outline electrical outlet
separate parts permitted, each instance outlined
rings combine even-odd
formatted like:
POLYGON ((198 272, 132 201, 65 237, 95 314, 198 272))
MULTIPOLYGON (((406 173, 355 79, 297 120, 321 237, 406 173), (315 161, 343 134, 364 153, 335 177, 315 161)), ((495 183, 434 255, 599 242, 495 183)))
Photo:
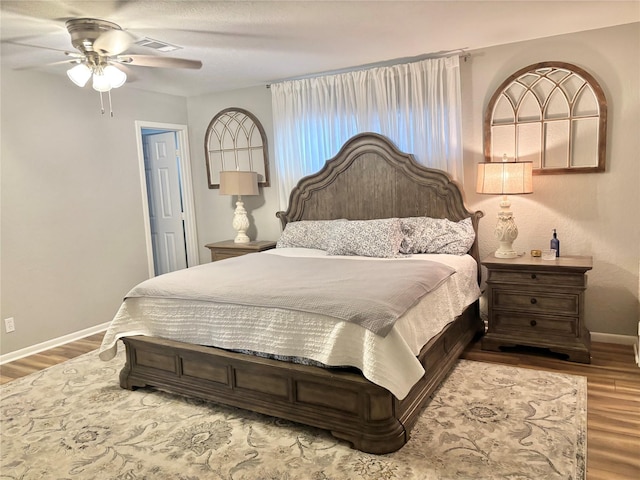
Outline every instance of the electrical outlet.
POLYGON ((15 322, 13 317, 9 317, 11 318, 7 318, 4 320, 5 324, 5 329, 7 333, 10 333, 15 331, 15 322))

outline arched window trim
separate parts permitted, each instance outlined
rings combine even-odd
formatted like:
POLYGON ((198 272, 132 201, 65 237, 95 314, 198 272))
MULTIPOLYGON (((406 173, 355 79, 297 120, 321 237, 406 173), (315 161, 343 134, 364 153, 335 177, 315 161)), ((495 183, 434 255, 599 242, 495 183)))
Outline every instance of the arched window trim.
POLYGON ((258 119, 250 112, 241 108, 232 107, 221 110, 213 117, 206 130, 204 144, 208 183, 210 189, 219 189, 219 171, 224 170, 246 170, 258 172, 258 185, 264 187, 270 186, 269 173, 267 138, 263 127, 258 119), (223 146, 225 133, 232 141, 231 149, 223 146), (212 153, 219 153, 222 161, 217 161, 212 158, 212 153), (224 161, 225 156, 222 152, 226 153, 228 158, 234 159, 232 163, 228 164, 224 161), (259 135, 260 143, 251 143, 256 136, 256 129, 259 135))
POLYGON ((540 168, 534 168, 533 174, 589 173, 605 171, 606 161, 607 105, 604 93, 600 85, 592 75, 579 67, 565 62, 543 62, 530 65, 519 70, 506 79, 497 89, 492 96, 485 111, 484 126, 484 149, 485 161, 492 161, 497 156, 492 156, 492 126, 497 125, 504 126, 513 125, 514 129, 516 149, 514 157, 518 160, 517 126, 522 124, 541 123, 540 134, 540 147, 541 163, 540 168), (588 166, 571 166, 571 153, 573 148, 574 136, 574 119, 598 118, 597 131, 597 164, 588 166), (544 167, 544 125, 557 120, 568 121, 569 135, 567 149, 569 153, 566 167, 544 167), (589 88, 593 94, 597 103, 598 114, 593 115, 575 115, 576 102, 580 97, 585 88, 589 88), (546 117, 550 99, 556 90, 562 93, 568 105, 568 116, 556 119, 546 117), (520 109, 528 91, 532 93, 540 109, 540 118, 536 120, 519 120, 520 109), (511 107, 514 115, 512 122, 494 122, 495 109, 502 96, 506 99, 511 107), (577 89, 572 98, 560 85, 572 75, 576 75, 586 82, 577 89), (536 92, 534 87, 546 79, 553 83, 553 87, 543 100, 536 92), (517 84, 526 91, 514 102, 508 93, 509 88, 517 84), (558 71, 553 69, 564 70, 570 72, 559 79, 550 78, 549 74, 558 71), (528 84, 521 79, 528 74, 534 75, 539 78, 528 84), (542 69, 550 69, 549 73, 542 74, 538 71, 542 69))

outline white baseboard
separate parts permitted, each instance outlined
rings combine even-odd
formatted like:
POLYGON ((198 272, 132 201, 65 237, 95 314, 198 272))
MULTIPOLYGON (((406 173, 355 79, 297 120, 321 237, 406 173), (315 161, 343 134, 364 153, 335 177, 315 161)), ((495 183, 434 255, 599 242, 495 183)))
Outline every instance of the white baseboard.
POLYGON ((44 342, 15 351, 0 356, 0 365, 10 362, 53 348, 81 339, 94 334, 106 331, 110 323, 111 322, 106 322, 106 323, 98 325, 44 342))
POLYGON ((638 337, 628 335, 612 334, 595 332, 591 332, 591 340, 594 342, 609 343, 613 344, 634 345, 638 343, 638 337))

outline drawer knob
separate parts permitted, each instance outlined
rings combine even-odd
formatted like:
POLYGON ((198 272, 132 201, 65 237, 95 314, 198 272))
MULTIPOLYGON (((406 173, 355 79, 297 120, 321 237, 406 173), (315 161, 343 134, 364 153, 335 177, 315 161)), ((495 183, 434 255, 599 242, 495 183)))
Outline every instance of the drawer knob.
POLYGON ((537 277, 535 273, 531 274, 531 279, 536 279, 537 277))
POLYGON ((531 320, 530 323, 531 326, 534 327, 538 324, 537 323, 536 320, 531 320))
POLYGON ((537 299, 535 298, 531 298, 530 302, 532 303, 530 304, 535 304, 537 303, 537 299))

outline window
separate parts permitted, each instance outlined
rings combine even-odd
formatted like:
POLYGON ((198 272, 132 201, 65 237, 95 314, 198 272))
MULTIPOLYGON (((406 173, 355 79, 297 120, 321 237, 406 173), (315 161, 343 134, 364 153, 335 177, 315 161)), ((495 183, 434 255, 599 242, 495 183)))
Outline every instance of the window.
POLYGON ((446 171, 454 180, 463 181, 460 77, 458 54, 446 57, 428 58, 419 61, 373 68, 357 69, 349 72, 281 82, 271 85, 274 133, 274 145, 281 209, 286 210, 290 192, 302 177, 318 171, 328 159, 335 155, 348 139, 359 133, 374 132, 389 137, 401 151, 412 153, 419 164, 446 171))
POLYGON ((590 74, 576 66, 561 62, 546 62, 528 66, 511 75, 496 91, 488 104, 484 123, 485 161, 500 161, 506 153, 508 160, 533 161, 534 174, 580 173, 605 171, 606 145, 606 100, 600 86, 590 74))
POLYGON ((256 117, 248 111, 238 108, 227 108, 215 115, 208 126, 205 136, 205 154, 209 189, 219 188, 220 171, 228 170, 255 171, 258 175, 258 185, 265 187, 269 186, 268 154, 267 139, 263 127, 256 117))

